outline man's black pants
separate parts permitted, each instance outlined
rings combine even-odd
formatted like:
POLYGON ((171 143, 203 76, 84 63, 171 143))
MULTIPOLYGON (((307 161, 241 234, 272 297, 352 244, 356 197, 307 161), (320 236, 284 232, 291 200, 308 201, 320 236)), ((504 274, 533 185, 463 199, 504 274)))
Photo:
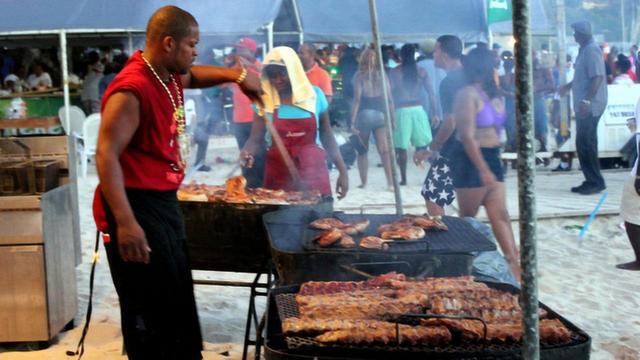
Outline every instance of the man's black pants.
MULTIPOLYGON (((161 192, 145 190, 127 190, 127 196, 137 221, 144 230, 151 251, 149 264, 124 262, 119 253, 115 225, 110 232, 110 242, 105 245, 112 277, 120 302, 122 332, 128 357, 132 360, 172 360, 176 359, 193 360, 201 359, 202 340, 194 296, 192 279, 185 239, 184 224, 175 191, 161 192)), ((109 223, 114 224, 113 216, 107 211, 109 223)))
POLYGON ((585 186, 592 187, 605 187, 605 182, 601 174, 598 156, 598 149, 597 128, 601 115, 598 116, 576 117, 576 126, 577 130, 576 141, 576 149, 582 171, 585 178, 585 186))

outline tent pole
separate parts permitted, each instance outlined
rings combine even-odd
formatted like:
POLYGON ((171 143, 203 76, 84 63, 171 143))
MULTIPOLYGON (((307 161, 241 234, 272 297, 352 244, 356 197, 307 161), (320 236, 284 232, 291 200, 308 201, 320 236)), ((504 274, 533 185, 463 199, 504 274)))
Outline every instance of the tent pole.
POLYGON ((69 109, 70 103, 69 80, 68 68, 67 45, 67 39, 65 30, 60 30, 59 36, 61 57, 61 68, 63 79, 63 97, 64 105, 66 110, 65 112, 64 119, 59 119, 64 122, 66 129, 70 129, 70 118, 69 109))
POLYGON ((304 37, 300 15, 299 8, 298 0, 291 0, 295 16, 297 29, 299 36, 299 45, 302 45, 304 42, 304 37))
POLYGON ((271 22, 266 25, 267 31, 267 50, 270 51, 273 49, 274 41, 274 34, 273 32, 274 24, 275 23, 271 22))
POLYGON ((369 0, 369 5, 372 28, 373 39, 378 61, 380 74, 383 81, 381 81, 382 85, 384 103, 385 121, 387 132, 387 141, 389 145, 389 154, 392 173, 396 210, 396 215, 402 215, 403 211, 402 200, 397 177, 397 169, 395 165, 395 151, 392 133, 393 129, 391 123, 391 110, 389 104, 390 89, 387 88, 387 83, 385 80, 384 82, 385 76, 384 64, 383 64, 377 13, 376 0, 369 0))
MULTIPOLYGON (((73 218, 72 222, 74 237, 75 265, 79 265, 82 261, 80 238, 79 211, 78 193, 77 172, 76 143, 70 131, 66 135, 69 142, 68 155, 70 183, 71 183, 70 199, 73 218)), ((70 129, 70 102, 69 79, 68 63, 67 42, 67 35, 65 29, 59 31, 59 39, 61 63, 61 68, 63 85, 64 119, 59 120, 65 124, 64 129, 70 129)))
POLYGON ((130 32, 128 32, 128 54, 130 57, 133 53, 133 40, 132 33, 130 32))
MULTIPOLYGON (((566 15, 565 0, 556 0, 556 19, 557 37, 559 65, 559 81, 561 86, 567 84, 566 67, 567 46, 566 33, 566 15)), ((562 135, 565 136, 568 134, 568 125, 569 111, 566 99, 560 99, 560 110, 561 122, 567 124, 567 130, 563 131, 562 125, 560 130, 562 135)))
POLYGON ((516 110, 518 161, 519 221, 522 273, 520 304, 523 310, 523 328, 524 340, 522 350, 523 358, 527 360, 539 360, 540 352, 539 345, 537 268, 535 191, 534 138, 532 110, 533 99, 532 86, 531 44, 529 0, 513 0, 513 31, 516 41, 515 46, 516 80, 516 110))

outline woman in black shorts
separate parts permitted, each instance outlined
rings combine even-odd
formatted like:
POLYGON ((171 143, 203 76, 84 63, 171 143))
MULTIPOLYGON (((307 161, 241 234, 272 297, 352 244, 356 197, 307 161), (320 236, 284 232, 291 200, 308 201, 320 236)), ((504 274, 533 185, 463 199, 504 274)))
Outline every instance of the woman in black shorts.
MULTIPOLYGON (((384 99, 382 91, 382 81, 388 82, 386 87, 390 89, 387 77, 381 78, 375 51, 367 48, 360 57, 358 70, 353 80, 354 84, 354 95, 353 108, 351 114, 351 131, 359 136, 367 151, 359 154, 357 160, 361 183, 360 188, 364 188, 367 182, 368 162, 368 150, 370 134, 374 133, 376 146, 382 162, 386 177, 388 187, 392 188, 391 163, 389 155, 389 147, 387 141, 387 130, 384 120, 384 99)), ((389 104, 390 108, 393 109, 393 104, 389 104)))
POLYGON ((494 78, 494 57, 489 50, 477 48, 471 51, 463 60, 464 72, 468 85, 458 92, 454 106, 458 143, 450 158, 451 173, 459 205, 459 216, 464 217, 475 217, 480 206, 484 206, 496 238, 514 276, 520 280, 519 256, 506 205, 506 191, 504 183, 504 174, 500 157, 500 134, 503 130, 506 120, 505 103, 494 78))

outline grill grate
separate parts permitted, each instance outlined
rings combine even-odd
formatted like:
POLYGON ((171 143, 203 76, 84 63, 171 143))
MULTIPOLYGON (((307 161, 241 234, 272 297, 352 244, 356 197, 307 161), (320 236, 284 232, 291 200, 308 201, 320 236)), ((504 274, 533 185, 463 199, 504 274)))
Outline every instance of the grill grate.
MULTIPOLYGON (((473 357, 479 354, 488 354, 499 356, 521 354, 521 343, 507 343, 503 344, 491 343, 466 343, 458 344, 454 343, 448 346, 433 346, 423 345, 410 347, 391 344, 387 345, 357 345, 337 344, 327 345, 316 341, 311 337, 285 335, 284 339, 288 349, 296 352, 315 353, 319 351, 336 352, 370 351, 375 352, 402 352, 438 355, 449 354, 465 357, 473 357)), ((287 318, 300 316, 294 293, 282 293, 274 296, 279 318, 283 320, 287 318)), ((541 349, 563 348, 582 344, 588 341, 588 337, 574 331, 569 327, 571 334, 571 340, 562 344, 549 344, 541 343, 541 349)))

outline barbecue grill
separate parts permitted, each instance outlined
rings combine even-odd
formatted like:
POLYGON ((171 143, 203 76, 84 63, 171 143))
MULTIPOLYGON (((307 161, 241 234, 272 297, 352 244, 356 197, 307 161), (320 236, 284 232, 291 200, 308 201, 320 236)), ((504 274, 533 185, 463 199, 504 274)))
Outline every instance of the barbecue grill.
POLYGON ((391 271, 398 271, 412 277, 443 276, 457 276, 470 274, 473 258, 472 252, 496 250, 495 244, 461 218, 443 216, 444 223, 449 227, 449 231, 427 231, 426 239, 412 242, 398 242, 385 251, 356 248, 347 249, 339 248, 320 248, 311 242, 317 232, 308 228, 310 222, 319 218, 333 216, 345 222, 354 222, 365 218, 370 220, 370 224, 363 236, 375 235, 378 225, 392 222, 400 218, 396 215, 356 215, 340 213, 332 213, 310 209, 285 209, 265 214, 263 218, 271 248, 272 257, 279 279, 278 284, 294 284, 312 280, 320 281, 327 280, 344 281, 361 279, 363 274, 377 275, 391 271))
MULTIPOLYGON (((521 349, 519 343, 507 343, 503 344, 485 343, 466 344, 453 342, 449 345, 431 346, 406 346, 388 345, 384 346, 327 345, 320 344, 310 337, 296 336, 287 336, 283 334, 281 325, 284 318, 297 316, 298 312, 295 296, 299 289, 299 285, 290 285, 271 289, 268 300, 265 351, 265 357, 269 360, 312 359, 388 359, 392 357, 406 359, 423 359, 427 358, 442 359, 521 359, 521 349)), ((540 302, 540 307, 547 311, 548 317, 554 319, 559 319, 572 333, 570 341, 562 344, 541 344, 540 359, 553 360, 570 359, 574 360, 589 359, 591 339, 586 333, 540 302)), ((505 284, 485 283, 489 286, 504 291, 517 292, 516 288, 505 284)))
POLYGON ((272 271, 270 267, 271 252, 262 221, 263 214, 285 208, 290 208, 300 212, 306 209, 332 212, 332 201, 324 202, 314 205, 289 205, 243 204, 216 202, 179 201, 184 217, 187 244, 192 269, 197 270, 251 273, 257 274, 252 282, 193 279, 195 285, 233 286, 250 288, 249 302, 244 339, 243 359, 245 359, 249 345, 256 345, 256 358, 259 358, 260 348, 262 339, 261 335, 264 325, 256 311, 255 300, 256 296, 266 296, 273 283, 272 271), (256 329, 255 340, 250 339, 252 325, 256 329), (260 282, 261 274, 267 274, 266 281, 260 282))

